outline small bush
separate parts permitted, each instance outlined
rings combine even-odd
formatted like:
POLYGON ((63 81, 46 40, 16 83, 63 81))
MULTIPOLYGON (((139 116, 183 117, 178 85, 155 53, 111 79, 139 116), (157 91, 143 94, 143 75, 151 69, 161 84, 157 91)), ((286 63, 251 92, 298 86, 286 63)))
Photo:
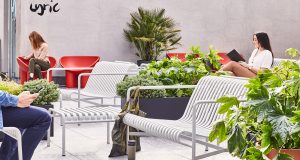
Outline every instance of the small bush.
POLYGON ((23 86, 16 83, 17 82, 11 81, 0 81, 0 90, 8 93, 14 95, 19 95, 23 90, 23 86))
POLYGON ((59 94, 58 85, 54 84, 54 82, 48 82, 47 80, 43 79, 39 79, 37 80, 29 81, 25 83, 23 87, 24 89, 24 91, 29 91, 35 93, 42 87, 44 87, 44 89, 40 92, 38 98, 32 103, 36 105, 41 105, 50 104, 50 102, 54 102, 58 100, 59 96, 59 94))

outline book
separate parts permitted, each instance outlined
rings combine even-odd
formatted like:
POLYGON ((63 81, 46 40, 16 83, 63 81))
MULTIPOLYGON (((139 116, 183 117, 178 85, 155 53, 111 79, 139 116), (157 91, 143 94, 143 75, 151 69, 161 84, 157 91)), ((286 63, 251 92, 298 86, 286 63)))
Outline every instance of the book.
POLYGON ((234 49, 225 55, 227 55, 227 57, 228 57, 233 61, 239 62, 240 61, 244 61, 245 63, 245 59, 234 49))

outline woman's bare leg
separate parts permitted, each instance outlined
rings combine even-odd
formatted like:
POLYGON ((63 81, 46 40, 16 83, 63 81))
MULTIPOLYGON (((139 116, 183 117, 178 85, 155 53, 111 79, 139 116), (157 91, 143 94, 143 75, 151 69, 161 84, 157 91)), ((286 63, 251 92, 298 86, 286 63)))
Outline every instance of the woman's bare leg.
POLYGON ((223 66, 222 69, 224 71, 229 71, 233 72, 234 75, 240 77, 244 77, 251 78, 256 76, 257 75, 248 69, 244 67, 237 62, 233 61, 230 61, 230 62, 223 66))

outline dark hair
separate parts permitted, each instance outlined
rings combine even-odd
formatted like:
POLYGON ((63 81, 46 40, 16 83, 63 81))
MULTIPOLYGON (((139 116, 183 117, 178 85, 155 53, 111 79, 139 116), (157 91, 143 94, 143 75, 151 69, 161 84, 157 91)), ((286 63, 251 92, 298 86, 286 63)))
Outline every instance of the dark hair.
POLYGON ((256 37, 258 42, 261 46, 262 47, 267 50, 269 50, 272 54, 272 65, 274 60, 274 55, 271 47, 269 38, 267 34, 268 33, 261 32, 259 33, 254 34, 256 37))
POLYGON ((29 36, 29 40, 32 41, 33 48, 36 49, 40 48, 42 44, 42 43, 46 43, 45 41, 39 33, 35 31, 31 32, 29 36))

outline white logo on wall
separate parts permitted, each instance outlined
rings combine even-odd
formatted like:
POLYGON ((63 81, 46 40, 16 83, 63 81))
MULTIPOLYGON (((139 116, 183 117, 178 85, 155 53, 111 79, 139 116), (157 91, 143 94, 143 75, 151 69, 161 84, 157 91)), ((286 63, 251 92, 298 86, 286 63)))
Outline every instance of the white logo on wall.
POLYGON ((49 13, 55 12, 54 13, 59 11, 60 10, 58 6, 58 3, 53 2, 53 0, 50 0, 50 3, 42 4, 32 4, 31 2, 30 7, 31 12, 36 12, 38 15, 43 16, 45 12, 49 11, 49 13))

